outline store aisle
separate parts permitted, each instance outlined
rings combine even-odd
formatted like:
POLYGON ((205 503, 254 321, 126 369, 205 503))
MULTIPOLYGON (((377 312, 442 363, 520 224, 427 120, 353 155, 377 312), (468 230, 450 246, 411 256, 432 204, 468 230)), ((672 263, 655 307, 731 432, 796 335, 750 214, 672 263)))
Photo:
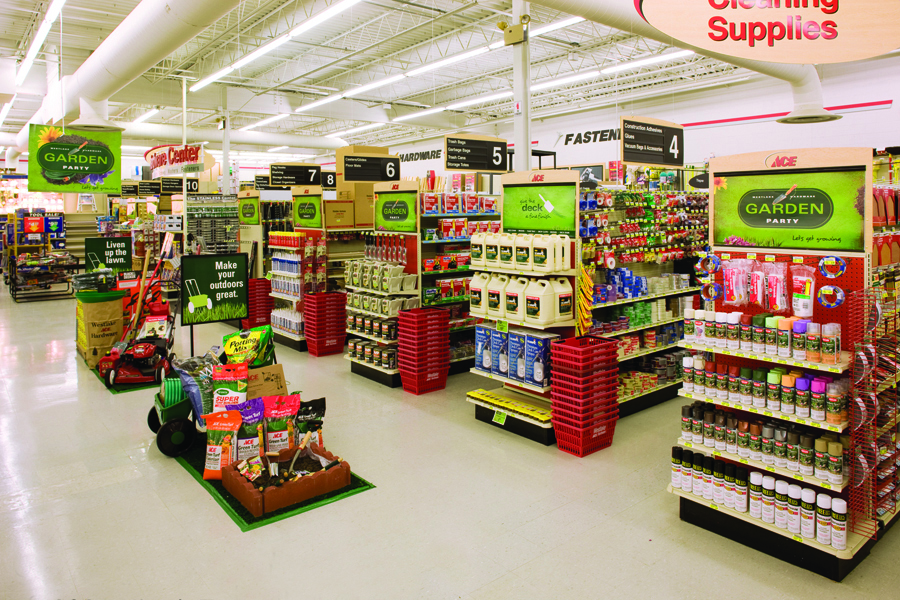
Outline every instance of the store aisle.
MULTIPOLYGON (((310 397, 328 397, 326 426, 329 449, 346 458, 356 472, 376 485, 377 489, 244 534, 175 461, 159 454, 145 422, 154 390, 112 396, 74 354, 74 301, 15 305, 4 289, 0 296, 0 494, 0 597, 13 599, 232 598, 311 596, 317 598, 686 598, 714 594, 721 598, 747 598, 750 593, 781 598, 893 598, 900 581, 895 566, 900 553, 900 535, 892 532, 841 586, 679 521, 676 497, 666 493, 669 449, 678 435, 680 402, 676 400, 620 421, 613 447, 581 460, 475 422, 473 407, 464 401, 465 392, 490 382, 470 374, 452 377, 447 390, 418 398, 352 375, 341 356, 317 359, 279 347, 278 354, 293 388, 310 397), (311 565, 298 568, 306 555, 311 565)), ((196 347, 206 349, 230 329, 221 324, 197 327, 196 347)))

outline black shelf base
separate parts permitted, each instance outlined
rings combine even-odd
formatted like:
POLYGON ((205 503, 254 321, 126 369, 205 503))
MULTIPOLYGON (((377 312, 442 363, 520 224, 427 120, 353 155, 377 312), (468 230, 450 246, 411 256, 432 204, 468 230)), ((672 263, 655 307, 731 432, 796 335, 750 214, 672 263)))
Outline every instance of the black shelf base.
POLYGON ((621 418, 629 416, 677 397, 679 388, 678 386, 668 387, 625 402, 619 405, 619 417, 621 418))
POLYGON ((555 433, 553 428, 543 428, 528 422, 516 418, 512 415, 508 415, 503 426, 493 421, 495 411, 489 408, 475 404, 475 415, 477 420, 487 423, 493 426, 526 438, 547 446, 554 445, 556 442, 555 433))
POLYGON ((399 373, 389 374, 377 369, 371 368, 363 364, 351 360, 351 373, 360 375, 390 388, 397 388, 402 386, 402 381, 399 373))
POLYGON ((474 366, 475 356, 459 361, 450 363, 448 375, 454 375, 464 373, 468 373, 474 366))

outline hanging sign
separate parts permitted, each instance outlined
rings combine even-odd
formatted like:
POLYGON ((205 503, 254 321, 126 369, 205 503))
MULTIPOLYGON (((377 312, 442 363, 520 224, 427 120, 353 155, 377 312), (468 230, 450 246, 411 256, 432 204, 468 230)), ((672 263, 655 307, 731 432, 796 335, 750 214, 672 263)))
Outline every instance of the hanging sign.
POLYGON ((283 189, 284 188, 274 187, 269 184, 270 179, 268 175, 256 175, 254 178, 254 186, 256 191, 267 190, 283 189))
POLYGON ((348 155, 343 157, 343 177, 346 182, 374 182, 400 181, 400 161, 399 156, 369 154, 371 155, 348 155))
POLYGON ((29 131, 28 191, 41 192, 94 193, 119 194, 121 183, 121 131, 85 131, 69 129, 65 133, 57 127, 31 124, 29 131))
POLYGON ((475 135, 449 135, 444 138, 445 171, 469 171, 503 173, 507 173, 507 141, 499 138, 475 135))
POLYGON ((689 180, 689 186, 700 189, 709 189, 709 173, 703 173, 694 177, 689 180))
POLYGON ((293 207, 293 221, 294 227, 309 228, 313 228, 317 229, 322 228, 322 196, 321 187, 317 186, 306 187, 295 187, 292 189, 293 207))
POLYGON ((336 172, 332 171, 322 172, 322 184, 323 189, 328 190, 336 190, 337 180, 336 172))
POLYGON ((138 198, 138 183, 122 183, 121 187, 121 191, 119 195, 126 198, 138 198))
POLYGON ((416 208, 418 204, 418 186, 404 182, 396 183, 379 184, 375 186, 375 209, 374 218, 376 231, 411 232, 417 232, 417 221, 416 208))
POLYGON ((297 186, 312 185, 317 186, 321 185, 321 166, 316 164, 296 163, 277 163, 270 165, 270 174, 269 178, 271 186, 297 186))
POLYGON ((644 117, 623 118, 621 126, 621 154, 623 163, 663 168, 672 167, 680 167, 684 165, 684 146, 683 127, 675 123, 644 117))
POLYGON ((199 180, 195 178, 174 178, 164 177, 160 179, 161 185, 161 194, 183 194, 183 182, 186 182, 186 191, 189 193, 199 193, 199 180))
POLYGON ((161 194, 161 181, 139 181, 137 184, 139 197, 158 196, 161 194))
POLYGON ((206 153, 201 145, 164 145, 153 148, 145 153, 145 159, 150 163, 152 179, 157 179, 163 176, 190 173, 198 173, 211 169, 215 162, 212 156, 206 153))
POLYGON ((900 3, 877 0, 686 0, 677 2, 670 0, 635 0, 636 9, 648 23, 668 36, 702 49, 740 58, 791 64, 821 64, 857 61, 881 55, 895 50, 900 32, 900 3))
POLYGON ((506 174, 502 176, 503 195, 502 210, 502 219, 504 232, 548 234, 564 234, 574 239, 576 230, 576 207, 578 195, 578 182, 580 177, 578 171, 562 170, 536 171, 506 174))
POLYGON ((219 254, 217 255, 184 255, 181 260, 182 276, 181 291, 182 325, 190 325, 243 319, 248 317, 248 254, 219 254))
POLYGON ((112 269, 114 273, 132 270, 132 243, 130 237, 114 237, 112 238, 85 238, 85 272, 92 272, 99 269, 106 268, 112 269))

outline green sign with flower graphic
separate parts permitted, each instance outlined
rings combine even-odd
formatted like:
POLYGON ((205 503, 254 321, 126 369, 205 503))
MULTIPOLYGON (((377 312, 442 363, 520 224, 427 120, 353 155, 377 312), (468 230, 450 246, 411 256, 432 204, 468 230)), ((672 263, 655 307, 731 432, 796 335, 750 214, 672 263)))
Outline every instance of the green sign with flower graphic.
POLYGON ((40 192, 58 192, 119 194, 121 189, 121 131, 84 131, 31 124, 29 134, 28 191, 40 192))
POLYGON ((834 251, 864 251, 865 167, 850 167, 817 171, 801 170, 770 172, 753 172, 715 173, 714 186, 714 214, 713 245, 719 247, 747 247, 834 251))

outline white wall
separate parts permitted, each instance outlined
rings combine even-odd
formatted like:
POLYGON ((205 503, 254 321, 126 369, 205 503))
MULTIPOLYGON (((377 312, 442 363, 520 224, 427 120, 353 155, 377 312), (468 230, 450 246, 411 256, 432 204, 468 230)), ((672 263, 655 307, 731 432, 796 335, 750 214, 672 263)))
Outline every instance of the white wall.
MULTIPOLYGON (((888 100, 895 101, 890 109, 848 113, 839 121, 807 125, 782 125, 772 121, 687 129, 685 133, 686 163, 699 163, 712 155, 719 156, 757 151, 812 147, 840 147, 855 146, 879 148, 900 144, 900 55, 889 58, 819 67, 823 82, 824 105, 828 107, 888 100)), ((534 147, 558 152, 557 165, 606 163, 618 159, 618 141, 566 145, 560 134, 618 128, 620 115, 632 115, 653 117, 683 124, 791 111, 793 104, 790 85, 770 78, 754 77, 747 81, 722 88, 704 89, 675 97, 669 96, 571 115, 535 120, 532 124, 532 139, 538 142, 534 147)), ((401 176, 423 176, 430 168, 443 175, 443 160, 428 160, 401 164, 401 176)), ((442 138, 391 148, 392 153, 422 152, 442 148, 442 138)), ((513 140, 512 123, 481 128, 480 133, 513 140)))

